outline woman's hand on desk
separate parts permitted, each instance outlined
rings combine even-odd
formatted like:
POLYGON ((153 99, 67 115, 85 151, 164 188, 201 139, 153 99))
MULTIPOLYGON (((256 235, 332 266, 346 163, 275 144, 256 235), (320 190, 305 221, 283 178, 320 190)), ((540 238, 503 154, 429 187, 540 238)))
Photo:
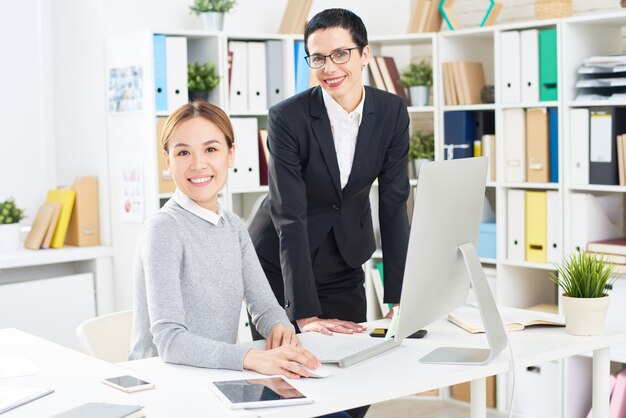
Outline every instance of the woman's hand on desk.
POLYGON ((280 374, 290 378, 309 377, 309 373, 299 365, 301 364, 306 366, 313 370, 317 369, 320 363, 316 357, 304 348, 287 345, 280 347, 265 351, 253 349, 249 350, 244 359, 244 369, 252 370, 260 373, 269 375, 280 374))
POLYGON ((282 346, 286 345, 290 345, 300 347, 301 345, 300 341, 296 335, 294 330, 281 324, 276 324, 272 329, 266 340, 266 350, 268 350, 282 346))
POLYGON ((350 321, 346 321, 335 319, 321 319, 317 317, 310 317, 296 320, 299 329, 303 332, 318 332, 327 335, 332 335, 333 332, 348 334, 364 332, 367 328, 359 324, 350 321))

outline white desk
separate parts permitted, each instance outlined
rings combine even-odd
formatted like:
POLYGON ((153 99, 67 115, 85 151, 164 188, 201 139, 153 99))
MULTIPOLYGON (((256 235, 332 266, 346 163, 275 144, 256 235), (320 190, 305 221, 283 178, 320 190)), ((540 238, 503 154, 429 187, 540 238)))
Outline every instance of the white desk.
MULTIPOLYGON (((470 335, 444 320, 430 325, 428 336, 422 340, 413 340, 401 347, 346 369, 333 368, 331 377, 319 380, 313 379, 292 380, 293 385, 315 400, 314 404, 283 408, 264 409, 234 412, 227 409, 210 391, 207 382, 213 380, 258 376, 256 373, 205 369, 166 364, 157 358, 123 363, 117 367, 13 329, 0 330, 0 353, 25 355, 44 370, 40 375, 0 380, 0 385, 40 385, 55 388, 56 393, 18 408, 4 415, 8 418, 50 415, 89 401, 101 401, 144 405, 146 414, 151 417, 191 416, 274 417, 308 417, 397 398, 419 392, 467 381, 474 382, 472 417, 484 416, 484 377, 509 371, 510 365, 506 354, 484 366, 421 365, 417 360, 433 348, 444 345, 486 347, 485 335, 470 335), (155 383, 156 389, 127 395, 98 382, 104 377, 128 373, 129 369, 135 375, 155 383)), ((577 337, 566 334, 563 328, 528 329, 522 332, 509 333, 517 369, 594 350, 594 418, 608 418, 609 345, 626 341, 626 330, 609 327, 604 335, 596 337, 577 337)), ((382 325, 385 321, 379 321, 370 325, 382 325)))

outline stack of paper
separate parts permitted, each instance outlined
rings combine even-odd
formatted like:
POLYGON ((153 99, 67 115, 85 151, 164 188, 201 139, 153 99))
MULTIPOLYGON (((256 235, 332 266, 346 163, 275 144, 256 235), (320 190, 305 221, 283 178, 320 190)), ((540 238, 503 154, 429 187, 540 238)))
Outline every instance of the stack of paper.
POLYGON ((579 78, 576 84, 578 92, 575 100, 606 100, 611 99, 615 100, 623 98, 626 93, 626 55, 609 55, 607 56, 593 56, 584 60, 582 65, 578 70, 579 78))

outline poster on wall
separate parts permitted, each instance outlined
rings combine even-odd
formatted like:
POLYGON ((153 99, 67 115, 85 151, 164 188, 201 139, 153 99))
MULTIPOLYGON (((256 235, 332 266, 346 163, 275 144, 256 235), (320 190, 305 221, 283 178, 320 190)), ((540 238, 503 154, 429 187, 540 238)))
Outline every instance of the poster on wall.
POLYGON ((143 94, 143 70, 141 66, 128 66, 126 67, 109 69, 108 94, 108 109, 110 113, 116 113, 138 111, 142 110, 143 94))
POLYGON ((121 175, 120 181, 121 181, 119 205, 120 209, 120 220, 123 222, 143 223, 144 203, 142 167, 141 158, 137 156, 126 155, 120 159, 121 167, 120 171, 121 175))

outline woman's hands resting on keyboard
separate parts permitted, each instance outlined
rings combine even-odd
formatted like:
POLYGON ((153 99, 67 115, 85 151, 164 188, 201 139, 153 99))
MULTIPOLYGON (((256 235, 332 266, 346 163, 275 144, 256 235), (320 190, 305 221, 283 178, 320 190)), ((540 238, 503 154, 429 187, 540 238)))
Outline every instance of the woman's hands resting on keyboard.
POLYGON ((364 332, 367 328, 359 324, 350 321, 346 321, 335 319, 321 319, 317 317, 312 317, 295 320, 301 332, 318 332, 327 335, 332 335, 333 332, 348 334, 364 332))

